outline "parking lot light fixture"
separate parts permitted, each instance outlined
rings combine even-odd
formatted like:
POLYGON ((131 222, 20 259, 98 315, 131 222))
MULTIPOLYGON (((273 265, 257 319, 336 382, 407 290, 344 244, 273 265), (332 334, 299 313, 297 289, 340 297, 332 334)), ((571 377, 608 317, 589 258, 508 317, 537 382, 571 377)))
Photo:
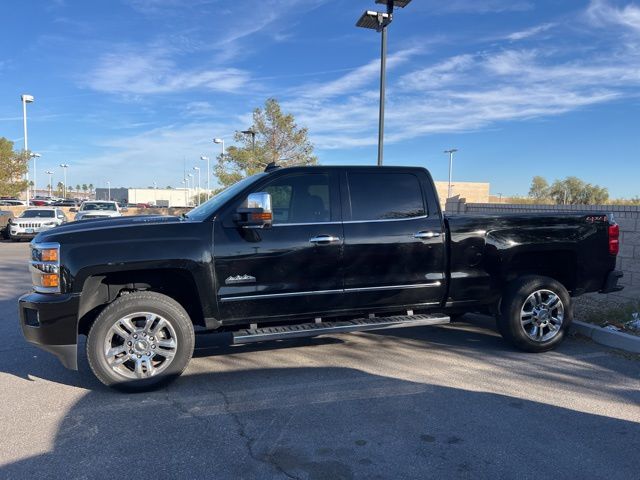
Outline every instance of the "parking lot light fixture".
POLYGON ((387 28, 393 20, 393 12, 395 7, 405 8, 412 0, 376 0, 376 4, 384 4, 387 8, 387 12, 365 11, 356 24, 357 27, 376 30, 377 32, 381 32, 381 51, 380 86, 378 148, 378 157, 377 162, 378 166, 382 166, 384 153, 384 128, 385 106, 386 84, 386 68, 387 46, 387 28))
POLYGON ((246 135, 250 135, 252 139, 252 155, 254 162, 255 160, 255 139, 257 132, 255 132, 251 127, 250 129, 243 131, 241 131, 241 133, 246 135))
POLYGON ((449 155, 449 171, 448 190, 448 194, 447 198, 451 198, 452 196, 452 172, 453 158, 454 154, 459 150, 455 148, 453 148, 449 150, 445 150, 444 153, 449 155))
POLYGON ((37 196, 37 159, 41 157, 42 156, 38 153, 31 153, 30 156, 33 160, 34 161, 33 188, 33 197, 37 196))
MULTIPOLYGON (((27 94, 21 94, 21 100, 23 108, 23 124, 24 146, 25 156, 28 151, 28 143, 27 120, 27 103, 34 103, 34 96, 27 94)), ((30 196, 29 188, 29 184, 27 182, 26 198, 26 202, 29 206, 29 194, 30 196)), ((28 165, 27 166, 26 179, 29 180, 29 176, 28 165)))
POLYGON ((193 171, 197 171, 198 177, 198 184, 196 192, 197 197, 197 201, 198 207, 201 203, 201 173, 200 168, 196 166, 197 167, 193 167, 193 171))
POLYGON ((207 162, 207 200, 209 200, 210 196, 210 190, 211 192, 210 185, 210 158, 207 156, 201 156, 200 159, 207 162))
POLYGON ((66 199, 67 195, 67 170, 69 166, 68 164, 62 164, 58 165, 63 169, 64 180, 63 187, 63 198, 66 199))
POLYGON ((49 176, 48 186, 49 185, 49 196, 51 199, 52 195, 52 181, 54 172, 48 170, 44 172, 49 176))

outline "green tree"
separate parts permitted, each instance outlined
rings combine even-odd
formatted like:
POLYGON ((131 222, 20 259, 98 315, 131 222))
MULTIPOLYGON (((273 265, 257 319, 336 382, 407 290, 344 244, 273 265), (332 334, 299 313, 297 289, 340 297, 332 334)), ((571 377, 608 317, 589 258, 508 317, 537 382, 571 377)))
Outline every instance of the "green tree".
POLYGON ((529 192, 529 197, 537 201, 541 202, 549 198, 549 185, 547 181, 544 177, 539 176, 535 176, 532 180, 531 186, 529 192))
POLYGON ((253 113, 253 124, 251 128, 255 133, 255 147, 251 136, 238 132, 234 135, 234 141, 240 145, 228 147, 225 155, 218 156, 214 171, 221 185, 226 186, 233 184, 245 177, 261 171, 271 162, 284 166, 317 164, 317 158, 313 153, 314 148, 308 137, 308 129, 297 125, 293 115, 283 113, 277 99, 270 98, 266 102, 264 108, 256 108, 253 113))
POLYGON ((94 185, 90 183, 88 186, 90 194, 91 193, 94 191, 94 185))
POLYGON ((81 187, 78 183, 75 188, 76 192, 79 192, 81 188, 81 187))
POLYGON ((88 190, 88 186, 87 184, 83 184, 82 187, 82 191, 86 193, 88 190))
POLYGON ((556 180, 549 188, 549 195, 556 204, 582 205, 595 204, 605 204, 609 198, 609 194, 606 188, 590 184, 574 176, 570 176, 562 180, 556 180))
POLYGON ((4 137, 0 137, 0 196, 17 197, 28 188, 28 182, 23 178, 27 171, 29 152, 19 151, 21 152, 13 151, 14 143, 4 137))
POLYGON ((64 186, 63 182, 58 182, 56 186, 56 188, 55 192, 57 197, 62 197, 64 192, 64 186))

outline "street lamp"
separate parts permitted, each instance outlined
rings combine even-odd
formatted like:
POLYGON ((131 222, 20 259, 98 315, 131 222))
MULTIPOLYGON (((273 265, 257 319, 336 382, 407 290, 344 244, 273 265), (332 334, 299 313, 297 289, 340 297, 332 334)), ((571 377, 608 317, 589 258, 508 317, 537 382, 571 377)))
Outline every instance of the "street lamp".
POLYGON ((254 162, 255 160, 255 141, 256 133, 251 127, 250 129, 243 131, 241 131, 242 134, 249 135, 252 137, 252 155, 254 162))
POLYGON ((64 177, 63 190, 63 198, 66 199, 67 197, 67 170, 69 166, 68 164, 60 164, 60 167, 63 168, 64 177))
POLYGON ((209 200, 210 196, 210 158, 207 156, 201 156, 200 159, 207 162, 207 200, 209 200))
POLYGON ((189 180, 188 184, 190 185, 189 190, 189 200, 191 203, 191 189, 195 189, 195 185, 194 174, 192 173, 190 173, 186 176, 188 176, 189 180))
POLYGON ((201 203, 201 175, 200 168, 198 167, 193 167, 193 170, 198 172, 198 186, 196 192, 198 204, 198 207, 201 203))
POLYGON ((387 46, 387 27, 393 20, 393 13, 394 7, 405 8, 412 0, 376 0, 376 3, 386 5, 388 12, 365 11, 356 24, 357 27, 376 30, 377 32, 381 32, 381 60, 380 87, 379 122, 378 151, 378 158, 377 162, 378 166, 382 166, 383 162, 384 136, 385 99, 386 89, 386 68, 387 46))
MULTIPOLYGON (((27 121, 27 111, 26 107, 27 103, 31 103, 34 102, 34 96, 27 94, 22 94, 21 99, 23 107, 23 117, 24 139, 24 147, 25 155, 28 150, 28 144, 27 121)), ((27 182, 26 201, 29 206, 29 186, 27 182)), ((28 165, 27 163, 27 170, 26 177, 28 182, 29 178, 28 165)))
POLYGON ((47 170, 45 173, 46 174, 49 176, 49 196, 51 199, 52 195, 52 180, 54 172, 52 171, 47 170))
POLYGON ((39 158, 42 156, 38 153, 34 153, 30 154, 30 156, 34 161, 34 168, 33 181, 34 185, 33 187, 34 197, 37 196, 37 158, 39 158))
POLYGON ((452 197, 452 172, 453 158, 454 154, 459 150, 454 148, 449 150, 445 150, 444 153, 449 155, 449 172, 448 191, 448 195, 447 199, 452 197))

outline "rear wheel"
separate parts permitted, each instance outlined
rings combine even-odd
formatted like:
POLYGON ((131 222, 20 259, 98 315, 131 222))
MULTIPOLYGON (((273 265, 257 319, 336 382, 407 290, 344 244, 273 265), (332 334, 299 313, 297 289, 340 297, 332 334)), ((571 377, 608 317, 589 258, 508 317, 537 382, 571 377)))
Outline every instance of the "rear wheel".
POLYGON ((126 391, 145 391, 159 387, 178 377, 185 369, 193 353, 194 343, 194 334, 193 325, 188 315, 181 305, 171 298, 154 292, 137 292, 121 296, 103 310, 92 325, 86 343, 87 355, 92 371, 103 384, 126 391))
POLYGON ((527 276, 518 280, 508 288, 501 301, 500 314, 497 319, 498 329, 503 337, 520 349, 531 352, 541 352, 553 349, 562 341, 573 318, 570 296, 564 286, 555 280, 547 277, 537 276, 527 276))

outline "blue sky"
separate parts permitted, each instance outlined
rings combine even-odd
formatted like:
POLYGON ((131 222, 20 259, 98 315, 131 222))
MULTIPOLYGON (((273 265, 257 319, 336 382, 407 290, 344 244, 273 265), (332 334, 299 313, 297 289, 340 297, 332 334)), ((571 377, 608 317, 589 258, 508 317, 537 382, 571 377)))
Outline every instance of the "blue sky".
MULTIPOLYGON (((199 155, 214 156, 220 149, 210 139, 221 136, 231 143, 233 131, 249 127, 252 109, 274 96, 308 128, 322 164, 372 164, 376 162, 379 34, 353 26, 363 10, 375 8, 373 0, 40 0, 9 0, 3 3, 3 27, 0 33, 0 134, 23 145, 20 93, 34 94, 36 101, 29 106, 29 147, 40 154, 38 183, 46 185, 45 169, 55 168, 54 184, 62 178, 58 163, 69 163, 69 184, 110 182, 114 186, 181 185, 184 158, 188 168, 200 164, 199 155)), ((532 175, 543 175, 551 180, 573 174, 607 187, 614 197, 640 196, 640 3, 620 0, 415 0, 404 10, 398 10, 389 34, 386 164, 426 165, 440 181, 447 177, 446 147, 460 148, 454 167, 454 181, 489 181, 494 193, 526 194, 532 175)))

